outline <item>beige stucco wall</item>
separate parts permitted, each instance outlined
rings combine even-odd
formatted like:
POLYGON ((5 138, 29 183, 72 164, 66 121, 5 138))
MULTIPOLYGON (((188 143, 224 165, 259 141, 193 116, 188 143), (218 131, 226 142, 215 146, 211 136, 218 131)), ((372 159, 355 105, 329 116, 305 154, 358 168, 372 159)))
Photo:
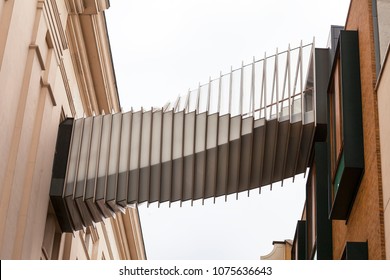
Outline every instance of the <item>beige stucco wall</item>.
POLYGON ((103 259, 121 259, 118 248, 116 242, 111 242, 115 240, 113 232, 111 221, 107 220, 105 222, 105 226, 102 226, 102 224, 97 224, 95 231, 95 237, 88 240, 88 233, 81 231, 76 232, 75 234, 69 233, 64 234, 64 238, 62 240, 62 245, 60 250, 59 259, 85 260, 92 259, 102 260, 103 259))
MULTIPOLYGON (((47 220, 49 210, 49 193, 53 160, 58 128, 61 118, 95 114, 120 110, 106 28, 102 24, 107 1, 103 0, 80 1, 74 0, 0 0, 0 126, 1 130, 0 139, 0 259, 38 259, 42 257, 43 240, 53 240, 45 236, 45 227, 47 220), (92 51, 99 51, 100 57, 88 56, 87 44, 92 51), (83 27, 80 18, 89 25, 83 27), (100 76, 106 77, 104 82, 100 81, 100 76), (89 9, 100 6, 101 10, 89 9), (88 88, 83 82, 88 79, 88 88), (98 91, 94 89, 98 86, 102 86, 98 91), (74 48, 69 48, 70 43, 74 48)), ((145 258, 142 235, 138 219, 138 211, 136 207, 116 220, 112 219, 96 226, 97 238, 94 242, 96 250, 92 257, 85 249, 85 232, 78 232, 74 234, 62 234, 59 258, 101 258, 103 254, 106 259, 131 258, 145 258), (133 242, 132 247, 137 246, 139 254, 130 254, 131 249, 128 240, 134 234, 138 239, 133 242), (136 223, 130 232, 123 229, 126 218, 131 223, 136 223)), ((54 234, 55 224, 48 223, 46 232, 54 234)))
MULTIPOLYGON (((38 258, 40 254, 40 245, 36 238, 43 235, 48 203, 48 194, 51 172, 50 168, 52 160, 61 107, 53 105, 46 88, 41 86, 40 79, 45 73, 45 67, 49 68, 52 59, 45 40, 45 33, 41 31, 48 28, 43 17, 43 9, 38 7, 37 1, 13 1, 4 2, 3 12, 12 11, 12 17, 3 13, 1 17, 10 17, 9 31, 1 34, 2 40, 6 42, 3 50, 4 54, 1 64, 0 81, 1 94, 0 113, 1 126, 3 131, 0 152, 1 161, 0 172, 0 234, 1 258, 38 258), (40 61, 37 51, 37 45, 43 58, 44 64, 40 61), (12 10, 5 8, 9 5, 13 5, 12 10)), ((57 91, 58 96, 64 95, 62 91, 57 91)))
POLYGON ((389 18, 390 11, 390 0, 375 0, 377 1, 378 23, 379 40, 380 48, 380 55, 381 65, 384 61, 387 47, 390 41, 390 16, 389 18))
POLYGON ((291 256, 292 242, 291 240, 287 240, 283 242, 274 242, 274 247, 272 251, 268 254, 260 257, 261 260, 291 260, 291 256))
POLYGON ((383 66, 377 89, 378 103, 379 126, 380 130, 381 165, 382 169, 383 197, 385 230, 386 250, 386 258, 390 260, 390 171, 390 128, 389 124, 390 118, 390 110, 389 112, 390 104, 390 65, 389 52, 387 52, 387 57, 383 66))

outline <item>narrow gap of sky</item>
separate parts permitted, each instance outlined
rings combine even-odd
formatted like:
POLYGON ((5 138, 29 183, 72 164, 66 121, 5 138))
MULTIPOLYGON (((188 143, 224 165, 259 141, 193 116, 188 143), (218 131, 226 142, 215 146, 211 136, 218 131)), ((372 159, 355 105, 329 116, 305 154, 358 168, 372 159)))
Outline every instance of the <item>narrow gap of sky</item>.
MULTIPOLYGON (((110 0, 111 7, 106 13, 108 27, 121 104, 124 110, 155 107, 161 107, 168 101, 174 101, 178 95, 183 95, 190 89, 196 88, 199 82, 206 83, 210 76, 214 78, 229 71, 231 66, 238 68, 242 61, 249 64, 254 57, 262 58, 265 52, 273 55, 277 47, 279 51, 287 50, 289 44, 293 47, 299 46, 301 39, 304 43, 311 43, 314 36, 316 47, 326 47, 331 25, 344 25, 350 0, 281 0, 273 1, 251 0, 132 0, 128 1, 110 0)), ((170 208, 163 204, 159 209, 155 204, 148 208, 144 204, 139 207, 148 259, 258 259, 272 250, 272 240, 293 239, 297 220, 301 218, 304 202, 305 180, 299 176, 294 185, 290 179, 281 187, 276 184, 271 192, 267 186, 260 195, 251 194, 250 198, 240 194, 240 199, 229 198, 227 203, 218 200, 215 205, 209 202, 203 206, 196 203, 193 207, 185 203, 181 209, 176 203, 170 208)))

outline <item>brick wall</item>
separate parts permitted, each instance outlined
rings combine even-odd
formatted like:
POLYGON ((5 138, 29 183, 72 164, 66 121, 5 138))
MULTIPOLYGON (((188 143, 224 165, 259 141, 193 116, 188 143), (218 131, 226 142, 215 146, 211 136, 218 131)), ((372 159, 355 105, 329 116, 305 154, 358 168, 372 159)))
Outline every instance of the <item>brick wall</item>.
POLYGON ((377 97, 374 89, 376 81, 375 64, 372 12, 372 0, 352 0, 346 24, 346 30, 359 30, 359 41, 361 73, 362 102, 364 143, 365 171, 361 184, 348 221, 333 221, 333 257, 340 260, 346 241, 368 241, 369 259, 385 259, 385 248, 382 191, 379 134, 379 129, 377 107, 377 97))

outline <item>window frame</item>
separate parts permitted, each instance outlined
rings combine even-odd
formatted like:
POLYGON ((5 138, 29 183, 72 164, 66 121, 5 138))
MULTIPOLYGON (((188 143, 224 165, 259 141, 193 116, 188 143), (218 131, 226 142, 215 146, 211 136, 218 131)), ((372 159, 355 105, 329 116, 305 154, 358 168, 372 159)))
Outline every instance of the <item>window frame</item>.
POLYGON ((330 82, 328 88, 329 114, 328 118, 329 124, 328 133, 329 131, 330 176, 331 180, 330 191, 332 198, 332 204, 330 214, 330 218, 336 220, 348 220, 364 171, 364 154, 361 89, 360 68, 359 40, 357 31, 346 31, 341 31, 331 74, 330 82))

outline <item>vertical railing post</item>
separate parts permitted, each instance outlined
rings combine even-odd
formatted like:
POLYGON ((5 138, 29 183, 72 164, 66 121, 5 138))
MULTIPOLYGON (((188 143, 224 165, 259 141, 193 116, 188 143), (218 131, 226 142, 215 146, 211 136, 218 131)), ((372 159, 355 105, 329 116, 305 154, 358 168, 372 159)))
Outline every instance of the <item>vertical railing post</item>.
POLYGON ((279 120, 279 87, 278 66, 278 48, 276 49, 275 62, 275 71, 274 76, 275 74, 275 79, 276 87, 275 85, 276 102, 276 108, 277 120, 279 120))
POLYGON ((250 104, 252 117, 255 118, 255 58, 253 55, 252 69, 251 74, 251 82, 250 99, 250 104))
POLYGON ((303 57, 302 53, 303 51, 302 46, 302 42, 301 40, 300 47, 299 55, 300 73, 300 80, 301 98, 301 107, 302 121, 303 125, 305 123, 304 119, 305 115, 305 110, 304 101, 305 97, 303 81, 303 70, 302 63, 303 57))
POLYGON ((231 114, 232 110, 232 91, 233 75, 233 69, 231 65, 230 77, 229 86, 229 114, 231 114))
POLYGON ((244 68, 244 62, 242 61, 240 77, 240 91, 239 108, 239 114, 242 115, 243 113, 243 93, 244 95, 243 91, 244 73, 243 66, 244 68))
POLYGON ((293 93, 292 91, 293 96, 293 100, 292 107, 293 110, 292 115, 294 112, 294 103, 295 99, 298 94, 296 94, 297 88, 298 79, 299 73, 300 61, 301 49, 299 49, 299 53, 298 54, 296 70, 294 82, 293 93))
POLYGON ((190 97, 191 93, 190 89, 188 89, 188 93, 187 93, 185 105, 184 107, 185 113, 189 113, 190 101, 190 97))
POLYGON ((290 123, 292 122, 292 114, 291 105, 292 107, 291 100, 291 75, 290 58, 290 43, 288 46, 287 59, 288 68, 287 66, 287 72, 288 78, 287 76, 288 94, 288 111, 290 123))
POLYGON ((312 99, 313 104, 314 122, 315 127, 317 122, 316 109, 316 64, 315 47, 315 37, 313 37, 312 49, 312 53, 313 73, 313 99, 312 99))
POLYGON ((198 90, 196 102, 196 114, 199 114, 199 110, 200 94, 200 81, 198 85, 198 90))
POLYGON ((288 112, 288 116, 290 121, 291 121, 290 112, 290 99, 289 101, 290 95, 289 96, 290 90, 290 86, 289 65, 290 63, 289 58, 290 44, 288 47, 286 58, 286 62, 284 72, 284 76, 282 90, 281 103, 281 107, 280 111, 283 116, 286 100, 287 99, 287 102, 288 106, 287 105, 288 112), (287 94, 287 98, 286 99, 286 96, 287 94), (287 89, 285 88, 288 87, 287 89))
MULTIPOLYGON (((261 99, 261 103, 262 103, 264 98, 264 104, 261 104, 264 106, 260 106, 264 108, 264 118, 267 119, 267 97, 266 99, 267 91, 267 86, 266 82, 267 78, 266 72, 267 74, 267 60, 266 53, 264 54, 263 67, 262 84, 261 99)), ((261 113, 261 110, 260 111, 261 113)))
POLYGON ((209 77, 208 90, 207 102, 206 109, 207 115, 209 115, 210 107, 211 90, 211 77, 209 77))
MULTIPOLYGON (((173 106, 173 111, 174 113, 178 111, 178 109, 180 102, 181 97, 179 96, 178 96, 173 106)), ((142 107, 142 111, 143 113, 143 109, 142 107)))
POLYGON ((218 94, 218 99, 217 108, 219 115, 221 111, 220 105, 221 107, 221 102, 222 86, 222 71, 220 71, 219 83, 218 94))

